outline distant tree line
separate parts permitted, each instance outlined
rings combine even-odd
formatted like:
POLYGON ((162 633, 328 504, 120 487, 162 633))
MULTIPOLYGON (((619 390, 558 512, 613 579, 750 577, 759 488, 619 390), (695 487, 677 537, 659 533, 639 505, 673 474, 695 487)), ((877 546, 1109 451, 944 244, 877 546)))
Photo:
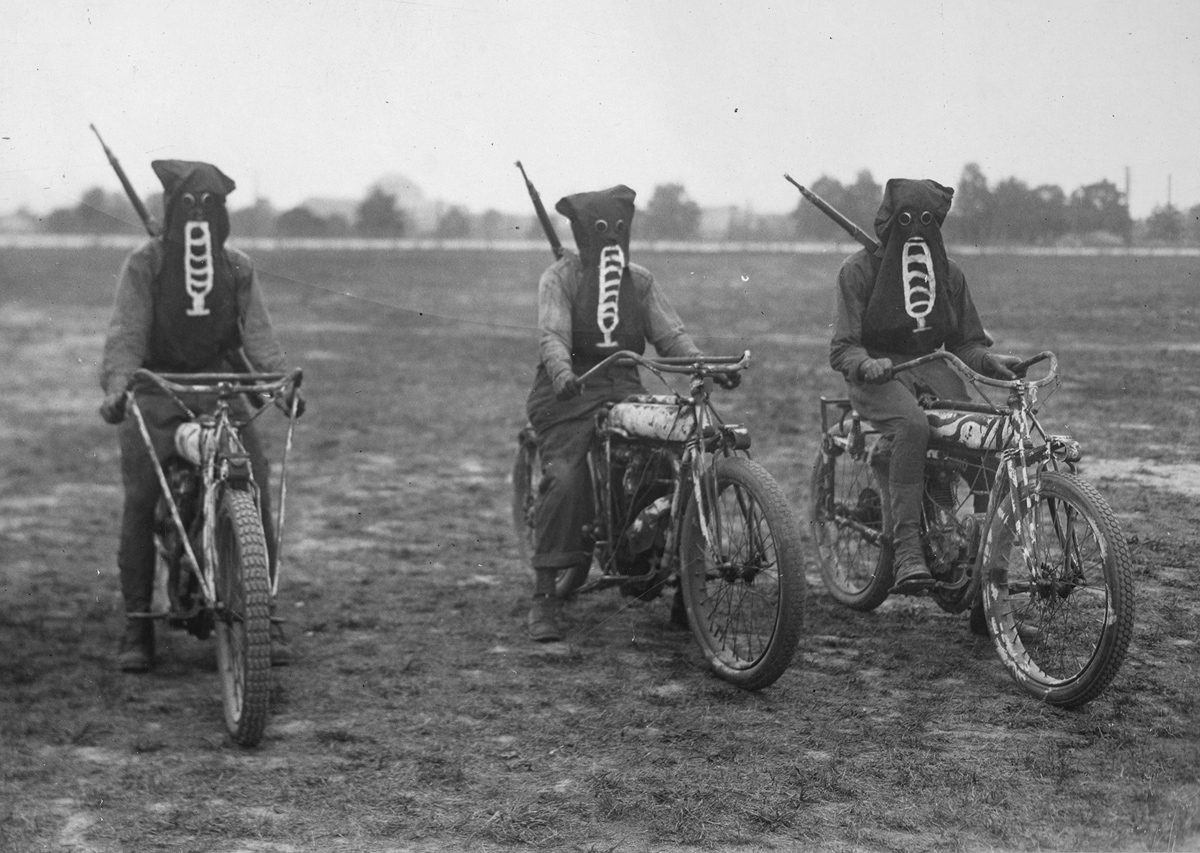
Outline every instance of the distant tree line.
MULTIPOLYGON (((1046 184, 1032 187, 1013 176, 990 186, 979 165, 970 162, 961 173, 944 229, 948 241, 979 244, 1053 245, 1068 242, 1130 243, 1135 240, 1167 243, 1200 242, 1200 204, 1185 213, 1169 204, 1155 208, 1144 223, 1136 224, 1130 216, 1125 195, 1111 181, 1103 180, 1074 189, 1068 196, 1059 186, 1046 184)), ((873 233, 874 218, 882 199, 883 187, 875 181, 870 171, 862 170, 853 184, 845 185, 824 174, 808 187, 869 233, 873 233)), ((814 206, 801 199, 792 214, 799 239, 820 240, 845 239, 844 232, 814 206)))
MULTIPOLYGON (((970 162, 961 172, 944 232, 951 243, 1052 245, 1065 243, 1200 243, 1200 204, 1184 212, 1169 204, 1156 207, 1145 221, 1132 221, 1125 196, 1111 181, 1101 180, 1066 193, 1058 186, 1046 184, 1031 187, 1013 176, 991 186, 978 165, 970 162)), ((353 237, 390 238, 425 236, 446 239, 542 239, 541 225, 531 214, 510 214, 491 209, 475 215, 460 205, 436 206, 435 215, 418 228, 413 212, 400 206, 396 195, 375 184, 349 212, 318 212, 305 203, 279 212, 265 198, 229 212, 234 235, 253 237, 335 238, 353 237)), ((791 214, 760 214, 734 207, 703 210, 679 182, 656 185, 647 199, 639 203, 633 230, 635 240, 672 241, 715 239, 746 241, 847 241, 846 233, 801 196, 791 214)), ((28 229, 50 233, 135 233, 143 230, 124 194, 93 188, 86 191, 76 205, 54 210, 42 218, 22 211, 28 229)), ((823 174, 807 186, 869 233, 884 190, 868 170, 861 170, 850 185, 823 174)), ((161 222, 162 195, 149 196, 146 207, 161 222)), ((560 220, 560 236, 570 242, 565 220, 560 220)))
MULTIPOLYGON (((321 237, 405 237, 412 231, 408 213, 397 206, 396 197, 377 186, 372 188, 355 208, 353 220, 338 212, 323 216, 303 205, 277 212, 268 200, 258 199, 251 206, 229 210, 232 233, 248 236, 321 237)), ((41 221, 41 230, 50 233, 129 233, 143 230, 126 196, 121 193, 92 188, 86 191, 75 207, 55 209, 41 221)), ((158 221, 162 221, 162 193, 155 193, 146 200, 147 209, 158 221)))

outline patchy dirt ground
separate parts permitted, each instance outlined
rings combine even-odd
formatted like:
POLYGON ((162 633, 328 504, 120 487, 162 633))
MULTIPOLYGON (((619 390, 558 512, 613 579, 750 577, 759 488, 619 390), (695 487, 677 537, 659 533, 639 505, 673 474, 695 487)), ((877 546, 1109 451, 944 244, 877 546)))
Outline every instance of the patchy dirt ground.
MULTIPOLYGON (((119 251, 11 250, 0 258, 0 472, 0 849, 70 851, 731 850, 1200 850, 1200 604, 1195 581, 1200 533, 1196 276, 1172 259, 971 258, 968 269, 983 316, 1006 349, 1058 351, 1065 382, 1044 407, 1045 419, 1080 439, 1089 455, 1084 470, 1115 508, 1134 551, 1139 609, 1136 635, 1124 669, 1104 696, 1078 712, 1055 711, 1019 694, 987 643, 927 600, 890 600, 872 614, 851 613, 826 596, 811 565, 805 634, 794 668, 762 694, 744 694, 707 674, 688 634, 670 629, 666 601, 642 603, 604 592, 570 604, 571 642, 550 648, 528 644, 521 628, 528 578, 508 527, 508 469, 535 356, 533 293, 542 255, 314 253, 256 252, 280 335, 294 361, 305 366, 311 410, 299 429, 289 492, 283 601, 299 660, 276 673, 267 739, 255 751, 234 747, 223 733, 213 645, 163 630, 157 670, 143 677, 118 674, 112 662, 122 622, 114 559, 120 497, 115 434, 96 417, 95 373, 119 251)), ((805 514, 809 466, 815 449, 816 395, 840 391, 825 361, 831 283, 838 257, 814 257, 643 255, 706 350, 755 352, 755 368, 721 408, 753 429, 756 455, 805 514)))

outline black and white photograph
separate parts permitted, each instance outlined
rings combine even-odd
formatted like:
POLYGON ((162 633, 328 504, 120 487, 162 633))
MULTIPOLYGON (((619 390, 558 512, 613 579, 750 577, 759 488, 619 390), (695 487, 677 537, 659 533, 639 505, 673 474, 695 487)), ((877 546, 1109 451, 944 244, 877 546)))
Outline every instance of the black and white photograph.
POLYGON ((0 851, 15 853, 576 853, 1200 851, 1200 6, 1190 2, 627 0, 211 0, 199 3, 44 0, 5 6, 0 72, 0 851))

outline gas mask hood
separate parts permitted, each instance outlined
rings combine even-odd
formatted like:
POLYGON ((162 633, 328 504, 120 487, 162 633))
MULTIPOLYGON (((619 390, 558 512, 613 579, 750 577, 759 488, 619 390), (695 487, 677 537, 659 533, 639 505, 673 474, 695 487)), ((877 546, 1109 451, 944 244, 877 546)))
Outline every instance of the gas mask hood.
POLYGON ((150 164, 164 187, 164 236, 170 241, 183 242, 185 238, 185 223, 206 221, 212 232, 212 243, 218 247, 222 247, 229 232, 229 220, 224 198, 237 187, 233 180, 211 164, 195 161, 173 160, 155 160, 150 164))
POLYGON ((628 265, 631 225, 635 210, 634 205, 635 191, 623 184, 605 190, 575 194, 561 198, 554 208, 569 220, 581 260, 585 268, 599 266, 605 247, 620 247, 621 265, 628 265))
POLYGON ((641 352, 645 344, 645 336, 638 319, 629 266, 630 227, 634 213, 635 192, 627 186, 619 185, 606 190, 571 195, 559 200, 555 209, 570 220, 581 262, 583 286, 578 304, 573 307, 573 356, 598 359, 620 348, 641 352))
POLYGON ((882 245, 887 246, 894 228, 898 226, 905 231, 904 239, 919 233, 927 233, 931 228, 939 232, 952 203, 953 189, 931 180, 889 179, 885 187, 883 201, 874 219, 874 230, 882 245))
POLYGON ((921 354, 939 347, 949 329, 950 315, 946 292, 949 263, 940 228, 950 208, 954 190, 931 180, 889 179, 885 187, 883 201, 874 220, 874 229, 882 245, 882 257, 864 318, 864 335, 869 335, 875 349, 892 353, 921 354))

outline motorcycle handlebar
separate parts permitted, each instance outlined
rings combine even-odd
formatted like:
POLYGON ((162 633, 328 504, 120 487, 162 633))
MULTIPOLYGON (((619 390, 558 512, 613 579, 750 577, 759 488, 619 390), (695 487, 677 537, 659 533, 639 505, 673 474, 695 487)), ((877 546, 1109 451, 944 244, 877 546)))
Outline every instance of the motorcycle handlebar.
POLYGON ((614 364, 637 364, 655 372, 686 374, 699 374, 708 375, 737 373, 749 367, 750 359, 750 351, 746 350, 739 356, 707 356, 647 358, 631 351, 622 350, 612 354, 578 377, 581 384, 614 364))
POLYGON ((969 379, 1000 388, 1017 388, 1025 386, 1043 387, 1057 380, 1058 370, 1057 356, 1051 351, 1044 351, 1015 365, 1011 370, 1017 374, 1021 374, 1031 366, 1045 360, 1051 361, 1047 375, 1038 380, 1031 380, 1020 378, 1013 380, 1001 380, 986 376, 972 369, 952 353, 940 350, 893 367, 892 375, 937 360, 947 360, 953 367, 969 379))
POLYGON ((177 394, 210 394, 215 393, 272 395, 291 385, 299 389, 302 382, 303 368, 295 368, 285 373, 157 373, 141 367, 134 374, 131 392, 139 384, 150 384, 164 391, 177 394))

